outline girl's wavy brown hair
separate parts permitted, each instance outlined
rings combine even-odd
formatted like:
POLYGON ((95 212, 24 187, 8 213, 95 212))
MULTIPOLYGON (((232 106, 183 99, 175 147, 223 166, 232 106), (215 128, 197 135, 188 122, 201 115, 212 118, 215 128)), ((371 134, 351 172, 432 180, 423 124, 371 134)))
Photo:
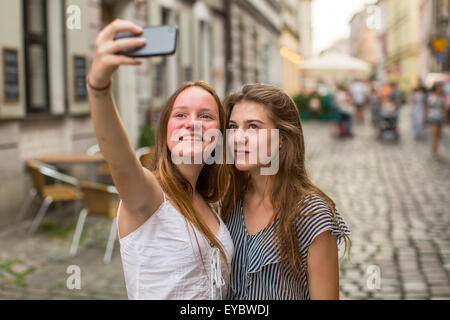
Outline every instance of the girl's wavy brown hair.
MULTIPOLYGON (((273 222, 278 219, 278 223, 275 226, 276 240, 280 250, 282 271, 290 270, 296 278, 300 279, 302 270, 306 271, 307 266, 300 253, 299 242, 297 237, 296 222, 302 211, 308 204, 311 195, 318 194, 327 204, 330 211, 322 211, 328 213, 339 228, 335 211, 335 203, 309 179, 305 166, 305 147, 302 127, 298 110, 292 98, 277 87, 260 84, 250 84, 244 86, 241 91, 228 95, 224 102, 227 124, 236 103, 247 101, 257 103, 263 106, 278 130, 282 145, 279 150, 279 171, 271 177, 271 200, 274 212, 273 222)), ((231 170, 231 183, 234 187, 229 189, 223 200, 222 217, 225 221, 232 213, 239 200, 243 200, 250 183, 250 177, 247 172, 239 171, 233 166, 231 170)), ((344 232, 345 250, 351 241, 344 232)))

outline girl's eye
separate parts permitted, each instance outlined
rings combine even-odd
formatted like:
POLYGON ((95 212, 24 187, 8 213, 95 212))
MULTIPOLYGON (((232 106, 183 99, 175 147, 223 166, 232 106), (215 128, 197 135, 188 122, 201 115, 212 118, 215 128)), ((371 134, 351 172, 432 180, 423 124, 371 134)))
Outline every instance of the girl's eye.
POLYGON ((184 117, 184 114, 180 113, 178 113, 174 116, 178 118, 184 117))
POLYGON ((251 129, 258 129, 258 126, 255 124, 250 124, 249 127, 251 129))
POLYGON ((214 118, 207 114, 203 114, 205 115, 201 115, 200 118, 208 119, 212 119, 214 118))
POLYGON ((229 127, 229 129, 237 129, 237 126, 233 124, 230 124, 229 127))

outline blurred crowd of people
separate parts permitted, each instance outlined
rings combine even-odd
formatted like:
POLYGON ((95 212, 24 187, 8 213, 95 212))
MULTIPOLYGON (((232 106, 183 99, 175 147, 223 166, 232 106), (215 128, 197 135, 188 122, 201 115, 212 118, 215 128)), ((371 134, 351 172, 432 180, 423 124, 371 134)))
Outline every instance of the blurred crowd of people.
POLYGON ((441 136, 442 126, 450 124, 450 83, 436 82, 428 89, 419 80, 416 87, 408 94, 401 90, 395 81, 379 85, 373 82, 356 79, 347 84, 341 83, 334 85, 326 85, 323 81, 319 81, 316 89, 309 94, 309 112, 316 119, 322 108, 321 102, 329 100, 335 115, 335 130, 338 137, 354 137, 353 124, 361 124, 365 122, 366 113, 370 114, 370 121, 377 139, 391 139, 398 141, 400 137, 397 126, 401 108, 406 105, 411 107, 411 114, 412 132, 415 140, 421 140, 425 138, 425 130, 430 127, 432 134, 432 153, 435 157, 439 157, 439 143, 441 136), (319 99, 321 95, 323 99, 319 99))

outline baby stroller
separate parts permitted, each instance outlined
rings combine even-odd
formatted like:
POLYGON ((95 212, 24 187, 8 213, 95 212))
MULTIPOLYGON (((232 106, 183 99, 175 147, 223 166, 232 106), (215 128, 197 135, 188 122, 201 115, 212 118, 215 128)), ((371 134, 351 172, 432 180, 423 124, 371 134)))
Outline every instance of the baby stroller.
POLYGON ((398 111, 394 104, 390 103, 385 105, 381 108, 378 121, 377 120, 378 126, 378 139, 383 140, 390 140, 399 141, 399 135, 397 127, 398 111))
POLYGON ((341 137, 349 137, 353 136, 351 122, 351 115, 345 112, 340 112, 339 114, 338 127, 338 136, 341 137))

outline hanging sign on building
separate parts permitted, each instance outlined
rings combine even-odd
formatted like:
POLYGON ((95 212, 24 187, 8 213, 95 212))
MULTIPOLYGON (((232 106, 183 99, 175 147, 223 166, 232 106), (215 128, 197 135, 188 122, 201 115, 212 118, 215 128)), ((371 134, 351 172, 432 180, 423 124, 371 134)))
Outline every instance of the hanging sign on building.
POLYGON ((82 56, 75 56, 74 59, 74 72, 75 100, 83 100, 87 99, 86 78, 86 58, 82 56))
POLYGON ((436 37, 438 38, 434 38, 431 40, 431 44, 433 48, 433 50, 437 53, 443 53, 447 45, 447 39, 442 37, 436 37))
POLYGON ((435 58, 438 63, 443 63, 445 58, 445 52, 447 45, 447 39, 443 37, 436 37, 432 39, 430 45, 431 43, 432 50, 435 58))
POLYGON ((18 60, 18 51, 15 49, 3 49, 3 59, 4 81, 4 100, 8 102, 19 101, 19 83, 18 60))

